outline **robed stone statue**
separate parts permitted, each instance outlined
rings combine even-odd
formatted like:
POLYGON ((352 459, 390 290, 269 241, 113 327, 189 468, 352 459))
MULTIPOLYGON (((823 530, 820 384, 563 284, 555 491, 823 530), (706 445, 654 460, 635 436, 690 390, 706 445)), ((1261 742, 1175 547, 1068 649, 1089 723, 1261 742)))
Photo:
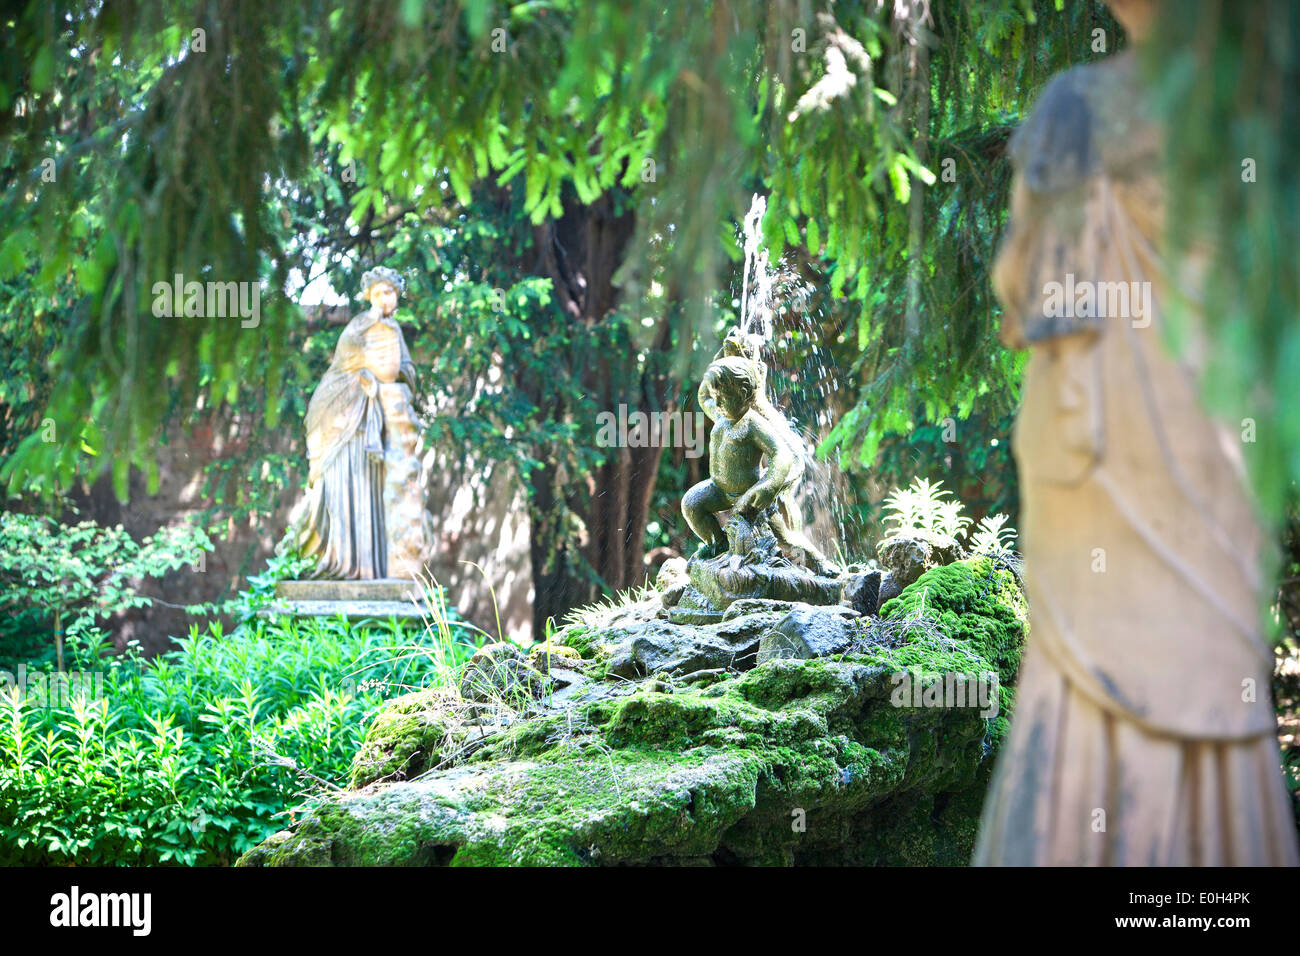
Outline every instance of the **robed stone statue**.
POLYGON ((352 579, 413 578, 423 571, 430 557, 432 539, 431 518, 425 506, 425 483, 422 468, 422 424, 412 404, 417 376, 400 327, 393 317, 399 295, 406 290, 404 280, 392 269, 380 267, 364 273, 361 293, 371 308, 352 319, 342 331, 332 361, 309 402, 306 421, 309 470, 307 494, 292 513, 284 547, 317 560, 312 577, 352 579))
MULTIPOLYGON (((1187 347, 1174 357, 1161 336, 1173 303, 1182 302, 1194 324, 1199 252, 1172 254, 1164 235, 1166 197, 1160 128, 1152 119, 1134 48, 1099 63, 1077 67, 1052 80, 1010 147, 1016 174, 1009 229, 995 269, 995 287, 1006 308, 1002 337, 1010 346, 1030 349, 1014 442, 1022 495, 1021 537, 1032 622, 1010 726, 985 806, 975 863, 1013 865, 1296 865, 1296 827, 1282 777, 1270 689, 1273 655, 1263 627, 1262 531, 1244 487, 1239 433, 1212 420, 1202 408, 1198 386, 1210 342, 1194 327, 1187 347)), ((1151 29, 1155 6, 1146 0, 1114 0, 1109 4, 1139 48, 1151 29)))

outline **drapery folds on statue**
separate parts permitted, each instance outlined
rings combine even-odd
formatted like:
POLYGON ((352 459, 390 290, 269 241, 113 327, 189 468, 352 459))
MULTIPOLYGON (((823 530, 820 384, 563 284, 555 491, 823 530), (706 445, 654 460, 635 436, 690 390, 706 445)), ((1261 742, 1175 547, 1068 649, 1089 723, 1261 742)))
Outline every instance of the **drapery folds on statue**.
POLYGON ((1017 171, 1009 230, 995 270, 995 286, 1006 307, 1003 336, 1008 345, 1031 349, 1014 440, 1022 494, 1021 531, 1032 624, 1010 729, 984 810, 975 863, 1000 865, 1296 865, 1296 828, 1282 778, 1270 687, 1274 657, 1263 631, 1262 530, 1246 493, 1239 432, 1211 421, 1200 404, 1199 377, 1208 344, 1196 326, 1197 254, 1167 259, 1161 133, 1147 116, 1138 63, 1132 52, 1074 69, 1053 80, 1011 146, 1017 171), (1188 307, 1193 327, 1189 344, 1175 358, 1161 335, 1175 302, 1188 307))
POLYGON ((309 470, 307 494, 291 515, 288 541, 301 554, 315 558, 314 578, 413 578, 423 570, 429 558, 432 539, 431 519, 425 507, 421 458, 423 426, 412 404, 417 375, 398 323, 391 317, 403 282, 394 271, 382 268, 366 273, 362 286, 373 307, 352 319, 342 331, 332 361, 310 401, 306 418, 309 470))

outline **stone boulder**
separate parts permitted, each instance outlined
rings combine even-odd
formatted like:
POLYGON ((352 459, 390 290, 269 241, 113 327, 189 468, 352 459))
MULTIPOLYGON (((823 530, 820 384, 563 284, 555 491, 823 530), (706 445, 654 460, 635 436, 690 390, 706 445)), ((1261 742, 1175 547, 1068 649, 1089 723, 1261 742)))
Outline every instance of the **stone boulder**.
POLYGON ((950 564, 963 557, 963 548, 953 537, 933 532, 918 530, 908 530, 884 539, 877 545, 877 558, 882 568, 889 572, 890 579, 899 592, 916 581, 921 575, 932 568, 950 564))
POLYGON ((656 577, 656 589, 659 593, 664 607, 669 608, 677 605, 690 583, 686 559, 679 557, 670 557, 662 563, 656 577))
POLYGON ((353 759, 350 776, 351 787, 359 788, 379 780, 407 780, 429 768, 426 761, 430 756, 440 754, 465 731, 455 716, 456 696, 447 690, 439 688, 407 694, 389 701, 384 709, 376 716, 360 749, 353 759))
POLYGON ((828 607, 801 606, 793 609, 771 630, 762 636, 758 649, 756 662, 760 665, 775 659, 809 659, 845 653, 850 647, 856 633, 854 623, 859 617, 856 611, 842 606, 828 607))
POLYGON ((527 665, 549 680, 551 690, 560 691, 581 686, 588 681, 588 674, 594 663, 583 659, 576 649, 547 642, 539 642, 529 649, 526 659, 527 665))
POLYGON ((894 577, 892 572, 884 571, 881 576, 877 600, 877 609, 882 608, 887 602, 902 594, 903 588, 894 577))
MULTIPOLYGON (((683 640, 650 604, 591 611, 556 635, 555 642, 579 651, 587 669, 587 689, 566 699, 555 693, 512 713, 497 707, 487 719, 450 684, 393 701, 373 720, 354 766, 352 791, 323 798, 292 825, 244 855, 239 865, 791 865, 968 864, 992 761, 1005 729, 1028 615, 1014 576, 984 557, 932 569, 869 620, 836 607, 759 609, 696 630, 700 645, 746 646, 790 619, 822 617, 827 638, 801 637, 804 645, 842 646, 828 617, 846 618, 853 633, 844 651, 805 659, 774 658, 745 671, 724 670, 701 682, 657 673, 628 678, 607 671, 615 653, 634 636, 638 621, 656 645, 683 640), (1001 689, 995 716, 961 704, 937 706, 895 693, 900 678, 919 673, 924 681, 949 671, 972 677, 996 672, 1001 689)), ((527 667, 507 651, 498 657, 527 667)))
POLYGON ((756 665, 760 638, 781 619, 785 608, 770 609, 761 607, 750 613, 736 616, 726 616, 723 620, 701 625, 683 625, 671 621, 655 620, 615 629, 602 636, 604 646, 597 651, 608 657, 608 674, 633 680, 654 675, 683 676, 703 671, 744 671, 756 665))
POLYGON ((853 571, 844 574, 841 592, 841 603, 864 616, 872 616, 878 612, 881 601, 882 572, 876 568, 871 570, 853 571))
POLYGON ((486 703, 540 698, 551 687, 547 677, 528 665, 521 650, 515 645, 508 642, 498 642, 486 645, 475 652, 460 679, 459 690, 464 699, 486 703))

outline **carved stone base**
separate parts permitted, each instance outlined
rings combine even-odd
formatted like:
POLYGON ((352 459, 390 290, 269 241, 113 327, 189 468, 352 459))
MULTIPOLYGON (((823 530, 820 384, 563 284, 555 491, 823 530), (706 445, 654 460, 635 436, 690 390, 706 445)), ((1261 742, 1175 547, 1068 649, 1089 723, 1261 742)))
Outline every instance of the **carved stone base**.
POLYGON ((426 604, 423 590, 414 581, 398 578, 351 580, 288 580, 276 582, 276 603, 259 611, 259 616, 281 615, 330 617, 341 614, 351 620, 390 617, 420 619, 431 616, 431 608, 426 604))
POLYGON ((410 579, 390 578, 340 580, 283 580, 276 583, 276 596, 284 600, 301 601, 398 601, 423 600, 423 590, 410 579))
POLYGON ((744 557, 728 553, 708 560, 692 560, 687 567, 691 583, 707 600, 712 609, 724 610, 734 601, 753 598, 821 605, 839 604, 841 597, 841 583, 838 578, 820 575, 773 555, 763 560, 754 560, 756 551, 744 557))

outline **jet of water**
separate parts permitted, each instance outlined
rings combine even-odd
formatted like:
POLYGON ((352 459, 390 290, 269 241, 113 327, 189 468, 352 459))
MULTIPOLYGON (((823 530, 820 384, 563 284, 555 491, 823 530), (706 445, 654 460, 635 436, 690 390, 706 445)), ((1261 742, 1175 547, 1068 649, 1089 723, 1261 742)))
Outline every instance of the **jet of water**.
POLYGON ((787 262, 772 264, 763 243, 761 224, 766 211, 766 197, 755 194, 742 223, 744 257, 739 324, 743 342, 758 340, 758 347, 775 359, 777 347, 787 344, 784 339, 779 340, 774 318, 781 313, 796 325, 781 333, 793 343, 798 332, 812 347, 812 352, 797 370, 773 370, 782 383, 768 382, 769 391, 785 396, 786 414, 776 414, 774 424, 783 431, 803 461, 799 497, 806 500, 815 511, 831 515, 830 523, 843 545, 849 533, 849 523, 858 524, 832 487, 843 482, 832 477, 827 463, 817 460, 814 449, 818 432, 824 433, 831 426, 831 412, 825 400, 838 389, 839 374, 832 358, 817 344, 818 324, 807 310, 811 289, 787 262), (799 409, 801 405, 812 417, 814 424, 808 437, 797 416, 799 409))
POLYGON ((742 284, 740 327, 743 334, 750 334, 756 313, 761 324, 761 334, 765 342, 770 341, 772 334, 771 309, 774 290, 774 275, 768 270, 769 258, 767 250, 762 248, 761 223, 766 211, 766 198, 756 194, 752 197, 750 209, 744 218, 742 226, 744 239, 744 269, 742 284))

